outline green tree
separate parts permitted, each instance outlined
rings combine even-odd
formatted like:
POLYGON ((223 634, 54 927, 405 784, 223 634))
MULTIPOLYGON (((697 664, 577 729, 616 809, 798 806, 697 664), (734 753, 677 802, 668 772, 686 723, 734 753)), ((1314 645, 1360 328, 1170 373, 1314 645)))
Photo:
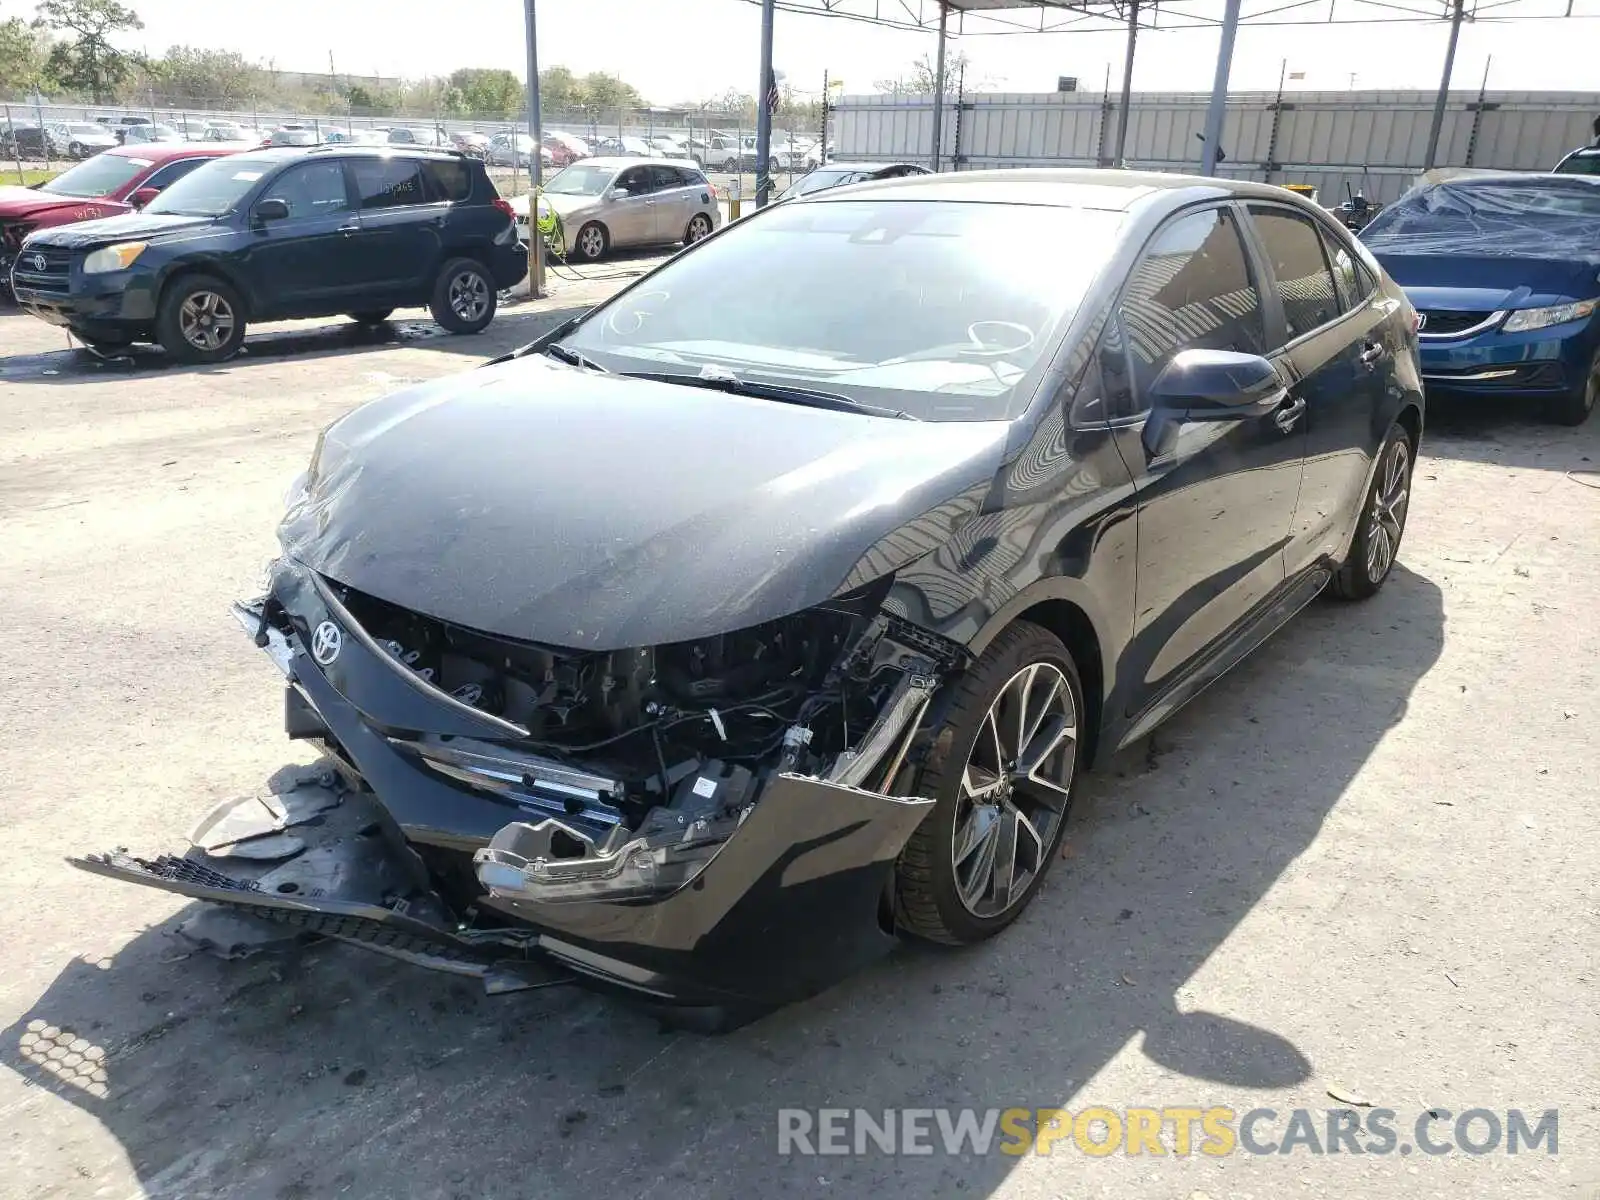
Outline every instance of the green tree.
POLYGON ((49 51, 47 36, 40 30, 35 29, 22 19, 13 17, 0 23, 0 95, 15 95, 19 97, 37 87, 46 88, 51 84, 46 67, 49 51))
POLYGON ((373 116, 393 116, 398 104, 397 98, 389 92, 358 83, 348 86, 344 91, 344 98, 352 111, 373 116))
POLYGON ((261 69, 236 52, 198 49, 186 46, 173 46, 160 58, 149 63, 152 76, 170 103, 235 108, 263 92, 261 69))
POLYGON ((643 106, 643 100, 638 90, 614 75, 604 72, 593 72, 583 77, 581 83, 579 103, 591 107, 604 109, 619 108, 637 108, 643 106))
MULTIPOLYGON (((912 62, 908 75, 890 79, 882 79, 875 82, 874 86, 878 91, 897 95, 920 96, 931 96, 935 91, 937 79, 937 65, 932 55, 925 53, 912 62)), ((964 52, 958 50, 946 54, 945 91, 946 96, 955 96, 963 70, 969 63, 964 52)))
POLYGON ((573 109, 582 103, 580 82, 569 68, 559 65, 542 69, 539 74, 541 108, 553 111, 573 109))
POLYGON ((505 119, 520 113, 524 105, 524 91, 522 82, 510 71, 502 69, 478 68, 462 68, 453 72, 449 78, 450 85, 460 91, 466 112, 479 117, 505 119))
POLYGON ((66 34, 69 39, 54 46, 47 61, 47 69, 63 87, 90 95, 96 103, 104 102, 135 65, 134 57, 113 47, 108 40, 113 33, 144 27, 136 12, 115 0, 40 0, 34 25, 66 34))

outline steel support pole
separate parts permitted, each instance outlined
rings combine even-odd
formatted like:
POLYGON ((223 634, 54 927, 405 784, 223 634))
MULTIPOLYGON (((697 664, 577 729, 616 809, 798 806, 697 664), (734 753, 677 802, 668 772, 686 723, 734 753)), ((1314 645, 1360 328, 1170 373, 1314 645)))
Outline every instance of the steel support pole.
POLYGON ((1205 122, 1202 174, 1209 175, 1215 174, 1225 113, 1231 63, 1240 15, 1241 0, 1226 0, 1213 87, 1205 122))
POLYGON ((934 88, 932 124, 932 145, 931 166, 936 173, 939 169, 941 160, 942 114, 946 75, 946 52, 948 7, 943 0, 939 0, 939 25, 934 88))
MULTIPOLYGON (((538 231, 537 195, 542 182, 542 132, 536 32, 536 0, 525 0, 527 76, 528 129, 532 142, 530 155, 528 211, 530 259, 529 266, 529 284, 531 297, 538 298, 544 294, 544 255, 543 240, 538 231)), ((513 137, 511 149, 512 163, 516 162, 516 145, 513 137)))
POLYGON ((1450 20, 1450 29, 1441 80, 1433 111, 1423 170, 1431 170, 1436 164, 1437 153, 1447 102, 1460 28, 1464 15, 1464 0, 1454 0, 1450 20))
POLYGON ((1124 160, 1130 115, 1132 71, 1134 67, 1139 8, 1139 0, 1128 0, 1128 23, 1124 70, 1120 100, 1117 132, 1112 166, 1120 166, 1124 160))
POLYGON ((758 210, 768 203, 771 181, 768 174, 768 164, 771 157, 771 110, 768 103, 768 96, 773 77, 773 53, 775 0, 762 0, 760 55, 760 82, 757 90, 756 169, 756 190, 755 203, 758 210))

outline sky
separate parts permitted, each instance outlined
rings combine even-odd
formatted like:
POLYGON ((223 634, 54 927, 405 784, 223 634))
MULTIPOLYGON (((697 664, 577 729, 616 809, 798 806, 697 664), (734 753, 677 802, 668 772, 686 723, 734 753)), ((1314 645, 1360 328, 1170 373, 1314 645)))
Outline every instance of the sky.
MULTIPOLYGON (((194 0, 130 0, 147 27, 122 39, 125 45, 158 54, 173 42, 235 51, 283 70, 326 71, 330 53, 339 73, 417 76, 443 74, 463 66, 505 67, 523 75, 523 0, 293 0, 274 0, 270 20, 196 22, 194 0)), ((654 104, 710 99, 729 90, 758 91, 759 8, 743 0, 537 0, 540 66, 564 65, 579 73, 609 71, 632 83, 654 104)), ((1448 29, 1443 23, 1241 28, 1230 83, 1234 90, 1273 90, 1286 63, 1291 89, 1436 88, 1448 29)), ((1590 19, 1476 23, 1462 27, 1453 86, 1476 91, 1487 69, 1489 86, 1500 90, 1600 90, 1600 0, 1573 0, 1574 11, 1590 19)), ((800 93, 820 93, 824 71, 843 81, 846 94, 871 92, 876 81, 909 73, 914 58, 935 48, 934 34, 880 28, 836 18, 779 12, 775 21, 775 65, 800 93)), ((952 37, 969 61, 968 84, 987 91, 1051 91, 1060 75, 1078 76, 1082 90, 1099 91, 1108 73, 1118 87, 1126 38, 1120 32, 952 37)), ((1206 30, 1141 32, 1135 59, 1134 88, 1141 91, 1204 91, 1211 87, 1218 33, 1206 30)), ((1568 0, 1517 0, 1500 11, 1561 12, 1568 0)), ((1376 13, 1356 0, 1332 0, 1345 12, 1376 13)), ((1247 0, 1246 12, 1278 5, 1247 0)), ((1402 0, 1420 8, 1431 0, 1402 0)))

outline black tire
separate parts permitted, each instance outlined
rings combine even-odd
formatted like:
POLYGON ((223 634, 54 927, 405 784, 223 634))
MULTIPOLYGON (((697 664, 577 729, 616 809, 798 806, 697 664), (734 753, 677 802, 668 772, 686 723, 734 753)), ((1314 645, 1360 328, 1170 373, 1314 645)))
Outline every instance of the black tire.
POLYGON ((1353 601, 1368 599, 1379 591, 1391 572, 1404 534, 1416 450, 1406 429, 1397 422, 1391 426, 1380 449, 1372 480, 1357 516, 1357 526, 1348 557, 1335 573, 1328 588, 1335 598, 1353 601))
POLYGON ((686 228, 683 242, 685 246, 691 245, 709 235, 712 231, 711 219, 703 213, 697 213, 691 219, 686 228))
POLYGON ((1546 418, 1556 424, 1568 426, 1579 426, 1586 422, 1600 400, 1600 352, 1597 352, 1584 379, 1563 395, 1546 403, 1546 418))
POLYGON ((159 304, 156 325, 156 339, 169 355, 182 362, 210 363, 223 361, 237 353, 243 343, 246 331, 246 315, 243 303, 237 292, 226 281, 210 275, 195 274, 182 277, 168 285, 159 304), (203 338, 192 337, 185 330, 206 331, 203 338), (211 315, 209 325, 203 321, 208 309, 211 315))
POLYGON ((430 311, 435 321, 451 334, 474 334, 482 331, 494 318, 497 308, 498 294, 493 280, 482 263, 474 259, 462 257, 448 260, 439 272, 430 302, 430 311))
POLYGON ((375 325, 380 324, 387 320, 394 310, 393 308, 380 309, 347 314, 352 320, 362 325, 375 325))
POLYGON ((593 262, 603 257, 609 247, 609 235, 604 226, 597 222, 589 222, 582 226, 570 244, 571 254, 583 261, 593 262))
POLYGON ((68 155, 75 160, 80 160, 87 157, 81 144, 74 142, 68 146, 68 155))
MULTIPOLYGON (((1004 631, 956 684, 941 732, 935 738, 936 754, 923 769, 917 792, 936 797, 935 806, 901 851, 895 874, 897 920, 903 931, 931 941, 960 945, 982 941, 1007 927, 1029 903, 1057 855, 1071 803, 1071 790, 1082 769, 1087 729, 1081 682, 1071 654, 1051 632, 1027 622, 1018 622, 1004 631), (1034 775, 1047 772, 1061 787, 1043 788, 1006 770, 996 732, 1015 711, 1017 681, 1026 678, 1024 696, 1037 679, 1041 693, 1048 683, 1053 700, 1063 686, 1069 702, 1072 736, 1057 742, 1034 775), (993 891, 972 896, 991 837, 967 840, 968 878, 963 881, 956 840, 958 821, 965 834, 980 827, 992 831, 999 845, 1006 845, 1005 808, 1011 807, 1012 870, 1017 872, 1019 854, 1033 862, 1020 887, 1013 887, 1002 906, 987 913, 979 909, 1001 903, 993 891), (1029 839, 1015 815, 1044 797, 1060 810, 1048 815, 1042 806, 1028 818, 1029 839), (1000 788, 992 803, 980 804, 969 792, 969 769, 983 789, 1000 788), (1013 705, 991 726, 990 708, 1008 703, 1013 705), (991 772, 982 762, 992 758, 1003 769, 991 772), (981 809, 994 815, 980 822, 981 809)), ((1041 718, 1033 745, 1049 743, 1054 727, 1041 718)), ((1049 717, 1049 704, 1035 696, 1034 700, 1049 717)))

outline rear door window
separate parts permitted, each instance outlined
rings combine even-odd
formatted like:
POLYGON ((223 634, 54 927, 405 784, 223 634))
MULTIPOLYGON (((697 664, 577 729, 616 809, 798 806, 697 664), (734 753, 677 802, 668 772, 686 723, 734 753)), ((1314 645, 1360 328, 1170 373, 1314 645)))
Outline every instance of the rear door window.
POLYGON ((1266 335, 1259 294, 1232 213, 1212 207, 1182 215, 1157 232, 1130 273, 1118 309, 1137 408, 1148 407, 1149 387, 1162 370, 1180 350, 1196 348, 1265 354, 1266 335))
POLYGON ((356 159, 352 164, 362 211, 373 211, 429 203, 424 181, 421 161, 402 158, 376 158, 356 159))
POLYGON ((648 168, 650 183, 650 190, 657 191, 685 186, 685 182, 682 175, 676 168, 662 165, 654 165, 648 168))
POLYGON ((1291 340, 1310 332, 1338 318, 1342 310, 1319 232, 1310 218, 1279 207, 1251 205, 1250 212, 1266 251, 1275 290, 1283 308, 1291 340))

